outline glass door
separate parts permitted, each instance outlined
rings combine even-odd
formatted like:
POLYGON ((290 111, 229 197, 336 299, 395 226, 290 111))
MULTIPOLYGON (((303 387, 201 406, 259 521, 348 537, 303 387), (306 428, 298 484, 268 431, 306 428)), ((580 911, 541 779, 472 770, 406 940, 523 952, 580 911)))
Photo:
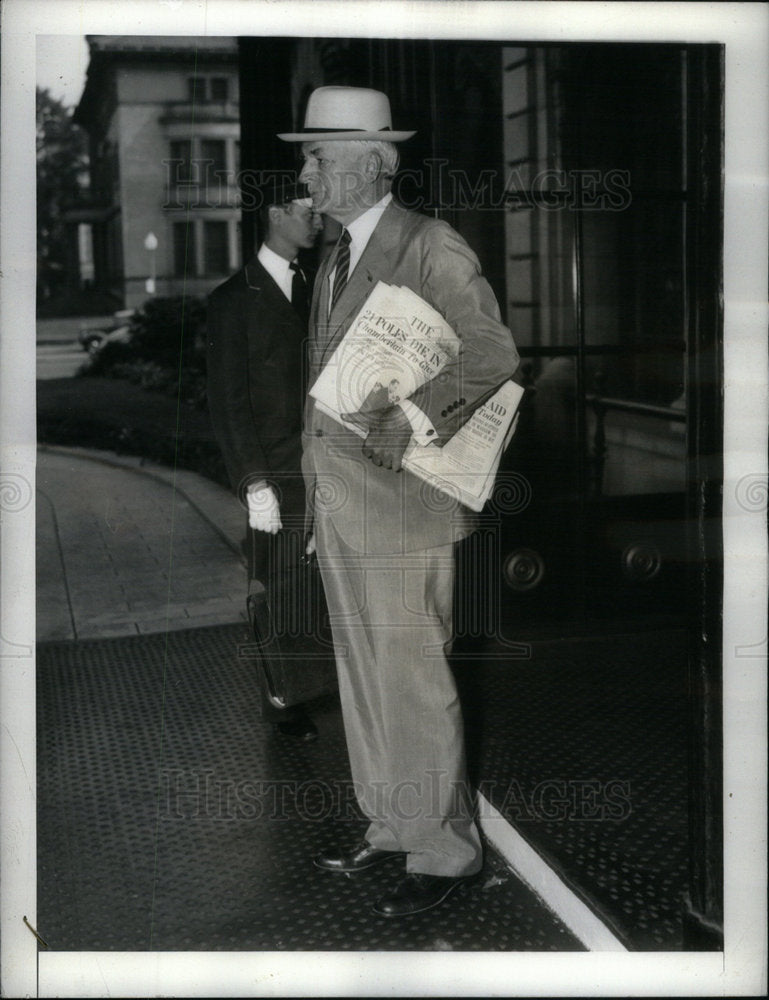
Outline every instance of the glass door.
POLYGON ((574 46, 501 48, 503 147, 505 170, 505 299, 507 318, 523 358, 523 375, 531 394, 503 472, 528 477, 531 498, 527 508, 505 519, 502 574, 510 593, 509 609, 518 622, 544 618, 594 620, 682 613, 673 597, 683 584, 687 563, 686 501, 687 433, 686 423, 687 55, 680 46, 574 46))

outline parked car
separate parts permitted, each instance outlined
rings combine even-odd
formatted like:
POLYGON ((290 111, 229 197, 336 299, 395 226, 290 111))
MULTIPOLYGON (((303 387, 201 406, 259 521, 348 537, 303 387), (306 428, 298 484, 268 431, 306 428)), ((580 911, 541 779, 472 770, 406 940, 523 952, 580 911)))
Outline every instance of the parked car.
POLYGON ((130 320, 135 310, 121 310, 113 313, 113 322, 107 327, 100 328, 90 327, 82 327, 78 335, 78 340, 82 347, 92 356, 102 349, 105 344, 111 342, 127 343, 131 340, 130 320))

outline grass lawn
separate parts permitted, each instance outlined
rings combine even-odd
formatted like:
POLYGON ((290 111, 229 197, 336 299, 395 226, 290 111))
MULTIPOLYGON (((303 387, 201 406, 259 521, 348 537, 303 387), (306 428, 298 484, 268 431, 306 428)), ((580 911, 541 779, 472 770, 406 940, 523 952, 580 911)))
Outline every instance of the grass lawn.
POLYGON ((177 401, 174 397, 158 392, 150 392, 121 379, 90 377, 43 380, 37 382, 37 438, 42 443, 90 447, 141 456, 168 465, 191 469, 225 486, 229 485, 207 412, 177 401))

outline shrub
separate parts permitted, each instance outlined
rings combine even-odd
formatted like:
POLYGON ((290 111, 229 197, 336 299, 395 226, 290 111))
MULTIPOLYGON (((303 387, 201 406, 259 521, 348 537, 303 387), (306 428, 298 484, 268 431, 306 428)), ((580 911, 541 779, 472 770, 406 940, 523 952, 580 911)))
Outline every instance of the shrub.
POLYGON ((163 392, 199 407, 206 406, 205 365, 205 302, 202 298, 175 296, 148 300, 130 319, 130 340, 126 342, 109 342, 96 352, 78 374, 85 376, 99 376, 126 380, 145 389, 163 392))
POLYGON ((201 370, 205 363, 205 304, 203 300, 195 297, 176 296, 149 300, 133 316, 130 323, 132 345, 136 350, 136 356, 144 360, 153 361, 164 367, 178 369, 180 364, 201 370))
POLYGON ((125 343, 114 341, 105 344, 90 357, 78 374, 94 376, 123 377, 117 373, 119 369, 126 365, 134 363, 138 357, 135 345, 131 342, 125 343))

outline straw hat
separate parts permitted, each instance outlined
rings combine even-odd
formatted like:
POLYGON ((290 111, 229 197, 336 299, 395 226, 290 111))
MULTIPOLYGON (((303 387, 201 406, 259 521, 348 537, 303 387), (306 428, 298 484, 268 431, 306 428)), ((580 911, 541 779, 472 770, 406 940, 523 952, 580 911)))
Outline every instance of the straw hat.
POLYGON ((301 132, 279 134, 278 138, 290 142, 356 139, 398 142, 408 139, 414 135, 416 131, 393 131, 389 98, 383 93, 372 89, 340 86, 329 86, 316 89, 310 96, 306 110, 304 128, 301 132))

